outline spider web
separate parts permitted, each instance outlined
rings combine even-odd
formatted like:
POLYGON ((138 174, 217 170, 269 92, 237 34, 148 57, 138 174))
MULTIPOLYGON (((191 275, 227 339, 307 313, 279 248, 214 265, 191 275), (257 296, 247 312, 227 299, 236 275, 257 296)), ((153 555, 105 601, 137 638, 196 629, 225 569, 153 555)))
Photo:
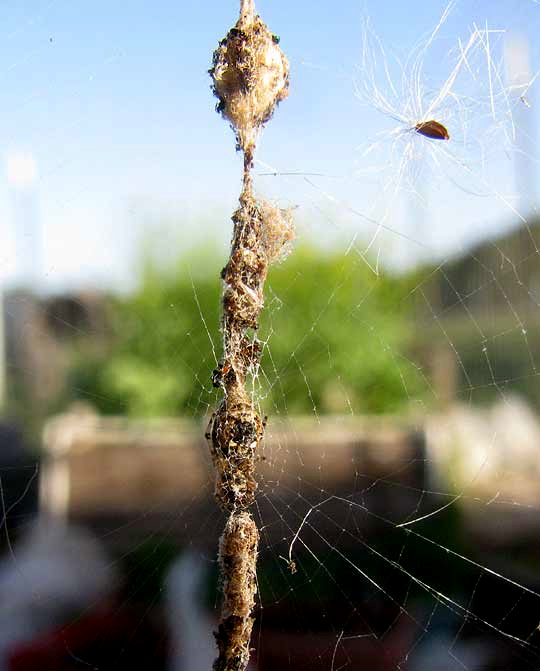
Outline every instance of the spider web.
MULTIPOLYGON (((364 123, 349 133, 371 138, 365 143, 352 141, 351 169, 308 171, 272 156, 270 124, 259 161, 258 190, 285 205, 297 205, 298 249, 269 275, 265 313, 259 335, 263 344, 263 362, 253 381, 252 396, 268 419, 265 443, 258 468, 259 488, 254 510, 261 536, 252 668, 371 669, 534 669, 539 665, 538 496, 538 388, 539 230, 532 204, 511 186, 516 154, 533 164, 538 158, 534 144, 521 138, 537 99, 535 74, 511 83, 504 71, 505 28, 472 20, 458 31, 452 22, 463 6, 453 2, 407 56, 396 56, 364 12, 360 56, 348 83, 351 99, 364 123), (334 256, 335 266, 329 284, 320 283, 319 266, 302 266, 293 278, 284 274, 307 238, 334 256), (432 118, 449 128, 450 141, 431 140, 415 132, 414 125, 432 118), (409 330, 406 346, 375 308, 383 298, 386 311, 407 316, 397 327, 409 330), (375 404, 380 388, 389 383, 400 401, 384 413, 375 404), (334 334, 338 325, 349 333, 350 348, 338 352, 334 334), (384 299, 386 283, 407 273, 411 280, 384 299), (373 370, 363 387, 354 385, 354 375, 373 370), (377 378, 379 370, 389 371, 390 381, 377 378), (503 223, 481 224, 497 216, 503 223), (309 303, 308 318, 299 301, 309 303)), ((114 443, 126 432, 144 453, 166 454, 173 484, 183 471, 193 474, 181 495, 168 500, 150 483, 139 514, 90 522, 112 560, 81 542, 84 555, 78 579, 87 571, 96 582, 80 611, 89 613, 132 556, 152 546, 116 608, 130 608, 163 571, 155 556, 169 543, 180 543, 185 553, 169 574, 168 619, 181 661, 198 658, 189 668, 207 668, 213 655, 211 632, 219 612, 215 552, 224 519, 210 501, 213 486, 207 447, 196 439, 219 399, 209 380, 218 362, 220 350, 215 311, 207 309, 207 282, 195 262, 190 269, 191 299, 197 310, 196 322, 185 324, 182 302, 168 303, 182 336, 166 354, 170 372, 185 373, 183 348, 195 347, 201 358, 186 371, 196 388, 186 402, 190 421, 156 425, 152 421, 98 420, 92 415, 75 415, 68 427, 83 444, 91 433, 114 443), (166 447, 180 433, 192 447, 185 463, 166 447), (204 609, 197 579, 207 583, 204 609)), ((73 487, 77 468, 97 472, 102 486, 86 510, 72 508, 79 490, 58 502, 50 492, 62 490, 60 469, 43 470, 46 505, 80 522, 118 502, 114 490, 131 482, 130 460, 116 463, 112 460, 71 462, 73 487)), ((32 561, 53 556, 46 540, 18 545, 5 520, 29 492, 26 486, 16 500, 3 503, 9 565, 21 583, 32 583, 32 561)), ((68 658, 82 667, 119 668, 136 648, 137 624, 128 624, 128 635, 111 650, 101 644, 106 661, 97 662, 73 645, 69 633, 80 618, 72 616, 62 624, 68 658)), ((36 610, 62 600, 45 582, 29 588, 28 601, 36 610)), ((160 596, 158 587, 138 613, 142 624, 151 619, 160 596)), ((59 449, 50 459, 61 463, 62 445, 50 423, 48 445, 59 449)), ((24 471, 28 488, 41 476, 42 469, 31 466, 24 471)), ((157 650, 168 630, 163 622, 153 643, 157 650)), ((330 68, 323 77, 340 76, 330 68)))
MULTIPOLYGON (((355 176, 375 174, 381 198, 368 213, 333 195, 320 175, 298 176, 334 206, 373 226, 373 235, 360 243, 354 234, 347 249, 379 275, 379 257, 394 235, 401 244, 422 242, 389 225, 396 220, 396 201, 404 193, 418 195, 419 180, 438 190, 445 179, 468 197, 497 199, 517 221, 518 233, 472 246, 457 260, 443 260, 405 297, 415 315, 420 303, 426 311, 416 324, 417 334, 428 333, 450 354, 458 369, 457 407, 434 413, 432 403, 424 425, 428 451, 374 478, 361 470, 358 454, 348 455, 355 486, 341 493, 325 486, 323 474, 288 489, 279 478, 281 497, 272 488, 267 503, 279 515, 283 531, 281 551, 272 550, 284 561, 284 597, 295 579, 312 587, 317 573, 329 591, 340 589, 343 601, 342 620, 334 616, 335 647, 318 644, 321 668, 353 668, 361 662, 353 646, 363 647, 366 660, 373 640, 380 644, 372 654, 386 656, 381 668, 516 668, 537 665, 535 607, 538 589, 505 572, 505 562, 484 552, 472 535, 465 550, 453 544, 442 529, 458 509, 478 531, 494 503, 503 517, 510 511, 538 504, 518 502, 524 483, 510 454, 516 433, 506 423, 515 412, 523 422, 527 408, 512 394, 524 392, 519 383, 536 385, 537 371, 528 325, 534 322, 538 299, 527 271, 538 262, 538 231, 518 209, 517 198, 506 194, 505 178, 490 172, 498 151, 516 147, 516 111, 534 82, 534 77, 509 86, 503 80, 499 48, 493 43, 506 32, 473 26, 449 58, 448 74, 433 92, 425 72, 427 55, 455 6, 450 4, 427 39, 399 66, 396 85, 382 43, 366 20, 361 63, 354 83, 358 98, 380 114, 399 123, 361 151, 358 163, 367 167, 355 176), (415 131, 416 124, 432 119, 457 128, 454 146, 427 140, 415 131), (443 471, 459 488, 417 487, 406 480, 420 463, 436 481, 443 471), (523 375, 508 373, 500 377, 502 352, 507 346, 521 351, 526 362, 523 375), (392 659, 393 636, 405 619, 413 633, 404 650, 392 659), (387 616, 371 626, 365 617, 375 596, 381 611, 388 606, 387 616), (396 514, 394 498, 402 488, 411 496, 408 510, 396 514), (489 411, 477 406, 484 389, 495 391, 489 411), (473 335, 463 351, 457 332, 469 326, 473 335), (435 276, 441 293, 436 299, 427 287, 435 276), (512 492, 503 482, 522 481, 512 492), (456 578, 456 584, 444 583, 449 574, 456 578), (383 161, 370 161, 380 151, 383 161)), ((364 307, 362 300, 349 314, 352 339, 357 327, 370 328, 356 313, 364 307)), ((430 217, 446 206, 444 193, 429 207, 430 217)), ((312 401, 309 376, 299 365, 297 373, 312 401)), ((317 319, 305 338, 317 338, 317 319)), ((327 469, 327 448, 322 447, 320 460, 327 469)), ((439 390, 429 383, 429 394, 437 398, 439 390)), ((329 301, 336 300, 335 287, 328 289, 329 301)), ((280 459, 295 461, 288 449, 280 459)), ((313 586, 314 600, 325 603, 313 586)), ((353 416, 355 401, 346 400, 353 416)), ((312 633, 314 651, 318 636, 312 633)), ((280 475, 291 467, 283 464, 280 475)), ((407 374, 402 381, 407 392, 407 374)))

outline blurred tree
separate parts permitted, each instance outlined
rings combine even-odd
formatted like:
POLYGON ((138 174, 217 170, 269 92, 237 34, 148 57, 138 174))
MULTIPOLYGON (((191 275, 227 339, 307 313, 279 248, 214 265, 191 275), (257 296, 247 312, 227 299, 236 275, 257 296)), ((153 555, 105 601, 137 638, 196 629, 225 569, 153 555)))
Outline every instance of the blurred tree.
MULTIPOLYGON (((374 274, 362 258, 354 253, 326 252, 307 246, 297 247, 287 261, 272 269, 267 286, 266 303, 258 334, 264 345, 261 367, 256 390, 267 413, 390 412, 421 393, 421 374, 407 357, 411 342, 413 313, 411 302, 406 300, 417 277, 374 274)), ((90 399, 102 412, 141 415, 203 414, 216 400, 209 378, 221 351, 219 327, 220 284, 218 280, 219 261, 216 254, 208 251, 191 254, 189 264, 184 260, 166 267, 150 257, 145 260, 139 286, 130 296, 113 298, 112 308, 114 337, 109 352, 94 353, 81 349, 71 373, 70 389, 76 396, 90 399)))

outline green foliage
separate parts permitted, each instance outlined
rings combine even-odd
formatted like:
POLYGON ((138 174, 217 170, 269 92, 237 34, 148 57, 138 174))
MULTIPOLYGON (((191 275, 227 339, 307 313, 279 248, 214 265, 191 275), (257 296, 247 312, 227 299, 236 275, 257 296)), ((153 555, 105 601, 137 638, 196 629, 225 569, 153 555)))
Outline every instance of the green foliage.
POLYGON ((280 267, 271 270, 267 290, 267 307, 261 319, 261 338, 269 337, 268 351, 263 359, 263 369, 266 373, 264 387, 271 389, 271 396, 277 411, 312 412, 314 407, 320 412, 349 412, 351 406, 355 412, 382 412, 396 410, 401 403, 418 394, 420 382, 417 370, 405 356, 413 327, 409 320, 412 304, 403 301, 411 289, 411 279, 374 274, 363 259, 352 253, 344 256, 341 251, 329 255, 306 247, 296 250, 280 267))
MULTIPOLYGON (((353 253, 324 253, 313 248, 297 248, 285 262, 270 269, 266 290, 266 300, 258 335, 265 345, 256 390, 266 412, 273 413, 351 412, 391 412, 409 399, 417 397, 421 390, 420 375, 406 357, 410 342, 412 305, 405 298, 410 292, 412 278, 375 275, 361 258, 353 253)), ((152 260, 146 261, 138 289, 128 296, 114 299, 112 311, 114 338, 109 352, 98 357, 82 356, 73 371, 71 388, 78 388, 104 412, 123 412, 136 415, 202 414, 217 401, 210 383, 210 375, 221 353, 219 323, 221 286, 218 277, 221 266, 215 254, 199 253, 173 267, 164 268, 152 260)))

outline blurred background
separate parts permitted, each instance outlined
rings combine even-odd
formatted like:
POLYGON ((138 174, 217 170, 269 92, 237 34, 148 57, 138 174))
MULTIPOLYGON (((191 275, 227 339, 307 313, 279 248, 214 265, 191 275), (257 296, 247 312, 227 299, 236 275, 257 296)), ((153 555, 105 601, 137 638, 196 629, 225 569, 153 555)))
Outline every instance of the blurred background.
MULTIPOLYGON (((268 424, 258 470, 259 487, 254 512, 261 535, 251 669, 474 669, 535 669, 539 667, 540 573, 540 255, 538 94, 540 6, 536 2, 342 3, 338 6, 260 1, 257 8, 291 61, 291 91, 261 136, 255 171, 257 193, 294 212, 296 239, 290 255, 270 270, 258 336, 265 347, 252 392, 268 424), (421 137, 413 126, 433 117, 451 134, 448 142, 421 137)), ((0 496, 0 670, 165 669, 196 671, 211 668, 220 603, 216 554, 224 519, 213 498, 213 473, 204 431, 220 397, 210 378, 220 359, 220 272, 226 261, 242 171, 232 132, 215 112, 208 74, 213 49, 237 19, 235 3, 70 3, 59 0, 30 0, 1 7, 0 73, 4 100, 0 139, 4 169, 0 183, 0 496)))

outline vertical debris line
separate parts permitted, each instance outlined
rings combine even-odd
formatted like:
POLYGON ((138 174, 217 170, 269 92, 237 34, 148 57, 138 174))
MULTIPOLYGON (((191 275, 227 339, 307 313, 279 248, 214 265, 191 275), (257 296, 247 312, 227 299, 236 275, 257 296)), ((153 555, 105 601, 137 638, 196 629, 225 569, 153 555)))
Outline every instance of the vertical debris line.
POLYGON ((243 179, 238 208, 232 216, 233 232, 229 259, 221 274, 223 282, 222 317, 223 357, 212 376, 212 384, 223 390, 223 397, 210 421, 206 436, 209 443, 216 476, 215 498, 228 517, 219 545, 219 562, 223 597, 220 622, 216 634, 218 654, 213 666, 214 671, 244 671, 249 661, 251 635, 256 592, 256 565, 258 552, 259 532, 249 508, 254 501, 256 489, 255 468, 258 452, 264 436, 264 423, 247 388, 247 382, 257 374, 262 348, 257 336, 259 315, 264 303, 263 289, 270 263, 283 259, 289 250, 294 236, 291 212, 254 196, 251 172, 258 134, 271 117, 277 104, 288 95, 289 63, 278 45, 280 39, 271 33, 255 11, 254 0, 241 0, 239 19, 215 50, 210 71, 213 92, 218 100, 216 109, 230 124, 236 136, 236 150, 243 152, 243 179))

